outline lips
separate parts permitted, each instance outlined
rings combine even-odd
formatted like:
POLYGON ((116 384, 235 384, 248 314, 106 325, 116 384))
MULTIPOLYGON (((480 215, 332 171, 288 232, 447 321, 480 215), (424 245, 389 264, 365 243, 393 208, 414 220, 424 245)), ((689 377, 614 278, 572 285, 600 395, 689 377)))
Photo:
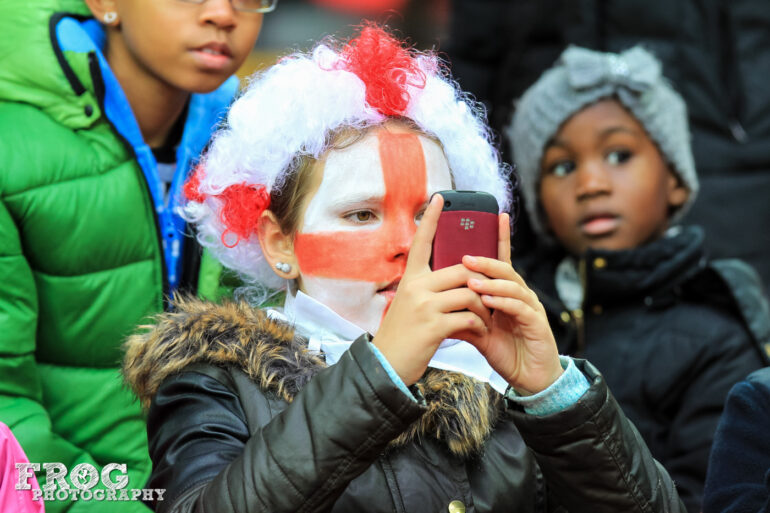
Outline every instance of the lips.
POLYGON ((580 228, 583 233, 590 237, 599 237, 608 235, 614 232, 618 227, 621 219, 618 215, 608 212, 598 212, 585 215, 580 222, 580 228))
POLYGON ((400 282, 401 277, 398 277, 377 290, 377 294, 382 294, 387 298, 389 303, 395 295, 397 289, 400 282))
POLYGON ((196 50, 213 55, 221 55, 229 57, 232 57, 232 53, 228 45, 224 43, 214 42, 210 42, 200 47, 196 48, 196 50))
POLYGON ((218 71, 228 68, 232 60, 232 52, 230 48, 227 44, 216 42, 211 42, 191 50, 199 66, 204 69, 218 71))
POLYGON ((381 287, 377 290, 378 294, 380 292, 395 291, 397 288, 400 282, 401 277, 398 277, 385 285, 381 287))

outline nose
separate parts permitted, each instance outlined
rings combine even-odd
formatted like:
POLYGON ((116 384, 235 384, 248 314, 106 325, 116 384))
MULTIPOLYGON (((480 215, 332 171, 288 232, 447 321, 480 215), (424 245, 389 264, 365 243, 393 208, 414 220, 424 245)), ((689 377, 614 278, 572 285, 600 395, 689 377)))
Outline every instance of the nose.
POLYGON ((201 6, 202 8, 200 16, 200 21, 204 24, 211 24, 223 30, 232 30, 236 25, 237 14, 232 4, 232 0, 207 0, 201 6))
POLYGON ((416 225, 410 217, 409 219, 404 219, 399 222, 394 223, 389 232, 387 239, 387 248, 386 248, 388 260, 406 259, 408 255, 414 235, 416 231, 416 225))
POLYGON ((576 192, 578 199, 588 198, 599 195, 611 193, 612 187, 612 182, 608 171, 600 163, 586 163, 575 171, 577 181, 576 192))

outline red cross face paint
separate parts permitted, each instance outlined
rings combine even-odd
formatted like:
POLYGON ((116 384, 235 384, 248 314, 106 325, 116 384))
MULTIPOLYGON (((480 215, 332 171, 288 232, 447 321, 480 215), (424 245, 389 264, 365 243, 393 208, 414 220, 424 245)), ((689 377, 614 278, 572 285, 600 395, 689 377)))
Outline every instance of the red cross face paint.
POLYGON ((374 334, 395 293, 396 288, 404 271, 408 254, 418 221, 432 193, 452 188, 448 164, 441 148, 436 142, 397 125, 387 125, 368 134, 361 140, 346 148, 329 152, 325 162, 320 186, 310 200, 303 219, 303 225, 295 238, 294 247, 304 292, 333 310, 347 320, 374 334))

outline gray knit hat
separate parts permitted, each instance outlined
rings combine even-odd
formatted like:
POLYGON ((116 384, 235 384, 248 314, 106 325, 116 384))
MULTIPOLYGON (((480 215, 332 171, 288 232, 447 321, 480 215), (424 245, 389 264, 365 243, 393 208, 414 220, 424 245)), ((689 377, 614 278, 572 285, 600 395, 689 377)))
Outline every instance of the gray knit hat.
POLYGON ((555 65, 544 73, 537 82, 528 89, 517 104, 512 122, 506 132, 511 142, 525 206, 534 230, 546 239, 550 239, 538 197, 540 166, 545 146, 567 120, 581 109, 604 98, 615 97, 637 118, 689 192, 687 202, 672 215, 671 223, 679 221, 695 200, 699 186, 690 145, 690 137, 685 103, 662 76, 660 62, 649 52, 637 46, 618 54, 598 52, 579 47, 571 46, 564 51, 555 65))

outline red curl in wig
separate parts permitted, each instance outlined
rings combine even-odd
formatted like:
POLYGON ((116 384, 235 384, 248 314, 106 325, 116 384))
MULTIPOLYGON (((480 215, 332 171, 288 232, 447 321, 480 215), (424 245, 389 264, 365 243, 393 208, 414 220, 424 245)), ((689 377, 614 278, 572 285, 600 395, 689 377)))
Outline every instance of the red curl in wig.
POLYGON ((394 38, 381 28, 373 24, 363 25, 360 35, 348 43, 341 52, 343 64, 339 67, 355 74, 364 82, 366 89, 366 102, 385 116, 399 116, 404 114, 411 97, 406 89, 409 85, 421 88, 425 87, 425 76, 418 66, 416 60, 402 42, 394 38))
POLYGON ((220 220, 226 228, 221 237, 223 245, 229 248, 236 246, 240 240, 249 238, 257 227, 258 220, 262 214, 270 205, 270 197, 264 185, 252 185, 241 183, 227 187, 219 196, 224 201, 220 213, 220 220), (234 234, 238 237, 232 244, 228 244, 224 239, 229 232, 234 234))
MULTIPOLYGON (((222 193, 213 196, 222 200, 219 217, 225 229, 221 236, 222 244, 229 248, 235 247, 243 239, 247 239, 253 234, 261 214, 270 206, 270 197, 264 185, 251 185, 243 183, 229 186, 222 193), (238 237, 231 245, 225 239, 230 232, 238 237)), ((184 185, 183 190, 184 197, 191 201, 202 203, 208 196, 199 190, 200 182, 204 174, 203 167, 199 165, 184 185)))
POLYGON ((205 197, 206 196, 199 192, 200 181, 204 173, 203 165, 200 165, 196 167, 191 175, 185 183, 183 187, 183 195, 187 200, 200 203, 204 201, 205 197))

